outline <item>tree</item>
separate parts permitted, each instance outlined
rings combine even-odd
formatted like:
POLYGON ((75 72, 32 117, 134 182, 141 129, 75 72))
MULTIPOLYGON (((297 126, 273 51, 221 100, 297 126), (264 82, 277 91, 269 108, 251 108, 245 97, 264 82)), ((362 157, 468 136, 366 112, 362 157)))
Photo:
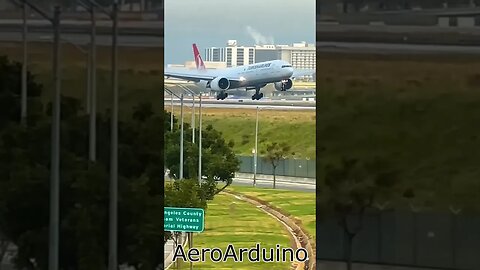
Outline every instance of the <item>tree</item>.
MULTIPOLYGON (((199 185, 198 180, 194 179, 184 179, 182 180, 175 180, 172 184, 166 183, 165 188, 165 195, 164 206, 169 207, 199 208, 206 209, 207 207, 207 199, 209 190, 207 185, 199 185)), ((164 234, 164 243, 166 243, 168 239, 172 239, 173 235, 169 232, 165 231, 164 234)))
MULTIPOLYGON (((214 195, 222 191, 231 184, 236 171, 239 169, 240 162, 233 151, 233 141, 227 143, 220 132, 216 130, 209 124, 202 132, 202 176, 206 178, 205 184, 215 188, 209 198, 213 198, 214 195), (225 184, 220 188, 216 188, 218 182, 225 184)), ((180 168, 179 164, 180 156, 180 130, 176 127, 173 132, 165 131, 165 165, 170 171, 170 177, 178 180, 180 168)), ((184 124, 184 166, 183 175, 185 179, 198 179, 198 145, 192 143, 190 139, 192 130, 188 124, 184 124)))
POLYGON ((325 166, 323 173, 322 180, 324 189, 321 196, 317 197, 317 203, 324 218, 335 218, 344 232, 347 239, 347 247, 345 252, 345 256, 348 270, 351 270, 352 260, 352 247, 354 238, 363 229, 363 220, 368 209, 372 207, 376 202, 393 201, 399 187, 399 174, 388 165, 384 160, 377 158, 367 162, 362 163, 355 159, 351 159, 343 158, 339 164, 329 164, 325 166))
MULTIPOLYGON (((72 105, 63 117, 61 133, 62 139, 61 155, 60 218, 60 267, 64 269, 106 269, 107 260, 108 210, 108 177, 109 161, 108 135, 109 120, 102 115, 98 115, 99 131, 99 158, 97 162, 88 166, 87 151, 87 130, 88 117, 79 113, 76 99, 62 98, 62 104, 72 105)), ((0 232, 4 233, 9 242, 13 242, 19 248, 15 261, 17 268, 36 269, 47 269, 48 248, 48 223, 49 207, 48 203, 50 174, 49 170, 50 150, 48 142, 50 141, 50 118, 44 113, 42 118, 34 125, 22 127, 17 124, 12 124, 0 131, 0 222, 0 232)), ((143 118, 119 123, 119 163, 119 263, 130 265, 138 269, 152 269, 161 263, 161 243, 162 233, 158 229, 163 223, 161 216, 162 206, 163 152, 161 147, 164 136, 160 136, 162 127, 162 117, 154 114, 143 118), (130 158, 140 161, 129 164, 122 163, 130 158)))
POLYGON ((276 168, 278 167, 280 160, 282 160, 286 158, 290 153, 290 146, 284 143, 280 144, 279 144, 275 142, 268 145, 267 144, 266 151, 266 157, 267 161, 269 161, 272 166, 274 179, 273 180, 273 187, 275 190, 276 186, 276 168))
MULTIPOLYGON (((0 117, 0 130, 13 123, 17 123, 20 121, 21 103, 21 64, 17 62, 11 62, 6 56, 0 56, 0 106, 1 110, 0 117)), ((28 97, 27 102, 28 105, 27 118, 29 124, 34 124, 42 113, 42 108, 40 100, 40 96, 42 92, 43 87, 35 82, 35 76, 29 72, 27 74, 27 87, 28 91, 27 93, 28 97)))

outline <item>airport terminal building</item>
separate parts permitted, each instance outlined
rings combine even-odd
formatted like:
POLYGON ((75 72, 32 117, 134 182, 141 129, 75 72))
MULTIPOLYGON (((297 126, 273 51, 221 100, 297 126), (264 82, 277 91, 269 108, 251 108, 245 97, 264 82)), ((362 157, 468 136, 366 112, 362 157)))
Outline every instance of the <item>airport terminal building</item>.
POLYGON ((283 60, 291 63, 294 68, 299 69, 316 69, 316 50, 314 44, 308 44, 305 42, 295 43, 292 45, 266 45, 244 46, 238 46, 237 41, 235 40, 228 40, 226 47, 211 47, 205 49, 205 60, 209 62, 224 62, 226 67, 231 67, 257 63, 260 62, 274 60, 283 60))

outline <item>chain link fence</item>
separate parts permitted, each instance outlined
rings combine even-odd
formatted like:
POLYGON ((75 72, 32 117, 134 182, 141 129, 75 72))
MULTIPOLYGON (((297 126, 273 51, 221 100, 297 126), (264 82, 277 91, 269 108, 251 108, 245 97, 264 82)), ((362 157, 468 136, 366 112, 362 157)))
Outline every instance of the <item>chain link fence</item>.
MULTIPOLYGON (((480 216, 461 214, 423 212, 415 213, 393 211, 381 212, 383 213, 370 214, 365 217, 363 229, 354 239, 353 250, 353 261, 367 263, 408 266, 413 267, 427 267, 439 269, 472 270, 480 270, 480 216)), ((334 261, 344 261, 347 248, 347 240, 342 228, 338 226, 338 222, 332 221, 317 221, 317 260, 334 261)))
MULTIPOLYGON (((305 178, 316 178, 316 173, 315 160, 297 159, 282 159, 279 163, 276 169, 276 175, 283 176, 305 178)), ((254 173, 254 156, 237 156, 240 161, 240 173, 254 173)), ((257 169, 257 174, 273 175, 273 166, 268 160, 263 157, 258 156, 258 160, 257 169)))

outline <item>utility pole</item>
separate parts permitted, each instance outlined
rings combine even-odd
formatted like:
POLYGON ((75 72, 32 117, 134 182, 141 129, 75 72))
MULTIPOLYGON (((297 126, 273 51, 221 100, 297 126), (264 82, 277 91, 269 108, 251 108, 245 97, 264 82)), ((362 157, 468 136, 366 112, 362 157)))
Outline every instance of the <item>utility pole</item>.
POLYGON ((183 157, 184 159, 183 153, 184 155, 183 146, 184 146, 183 139, 184 126, 183 107, 184 97, 183 92, 180 97, 181 103, 181 123, 180 142, 180 166, 179 170, 180 170, 179 174, 179 179, 183 179, 183 157))
POLYGON ((50 218, 49 241, 49 270, 58 270, 59 258, 59 183, 60 139, 60 115, 61 103, 60 54, 60 15, 61 11, 59 6, 55 6, 54 11, 54 16, 52 22, 54 33, 53 60, 54 82, 55 87, 53 100, 52 123, 51 167, 50 200, 50 218))
POLYGON ((89 155, 91 163, 96 161, 96 108, 97 104, 96 77, 96 26, 95 9, 95 5, 91 4, 90 14, 91 16, 91 31, 90 54, 91 63, 90 70, 90 98, 89 131, 90 131, 89 138, 89 155))
POLYGON ((257 164, 258 150, 258 120, 259 112, 259 108, 257 105, 256 115, 256 119, 255 136, 255 141, 254 160, 254 172, 253 185, 255 188, 256 184, 257 164))
POLYGON ((27 54, 27 34, 28 30, 27 21, 27 4, 24 2, 22 2, 22 6, 23 28, 22 34, 23 44, 23 54, 21 86, 21 121, 22 125, 26 126, 27 122, 27 67, 28 63, 27 54))
MULTIPOLYGON (((52 68, 54 89, 52 99, 51 151, 50 172, 50 185, 49 228, 49 243, 48 270, 58 270, 59 260, 59 187, 60 181, 59 177, 60 149, 60 131, 61 97, 60 40, 60 20, 61 10, 59 6, 54 6, 54 14, 53 18, 49 16, 42 10, 27 0, 22 0, 24 9, 28 6, 44 18, 51 22, 54 34, 54 40, 52 53, 53 55, 52 68)), ((23 98, 22 103, 26 104, 26 88, 22 89, 23 98)), ((24 26, 24 37, 26 41, 26 32, 24 26)), ((26 20, 26 11, 24 14, 26 20)), ((25 85, 26 87, 26 78, 25 85)), ((26 113, 26 105, 25 110, 26 113)))
POLYGON ((199 185, 201 185, 202 177, 202 95, 200 92, 199 99, 199 156, 198 173, 198 177, 199 185))
POLYGON ((195 96, 193 92, 192 94, 192 142, 194 145, 195 141, 195 96))
POLYGON ((170 122, 171 131, 173 131, 173 123, 174 119, 173 114, 174 109, 173 102, 173 93, 170 93, 171 97, 171 107, 170 122))
POLYGON ((109 243, 108 270, 117 270, 118 261, 117 260, 117 239, 118 235, 117 231, 118 227, 118 78, 117 55, 118 17, 118 3, 116 0, 113 4, 112 18, 113 22, 112 29, 112 79, 112 96, 111 125, 111 153, 110 176, 110 191, 109 214, 109 243))
POLYGON ((24 47, 24 61, 22 69, 22 122, 26 123, 26 116, 27 94, 26 46, 26 37, 27 33, 26 20, 27 14, 26 10, 27 6, 49 21, 51 22, 54 34, 53 55, 52 68, 54 89, 52 99, 51 153, 50 170, 50 189, 49 222, 49 241, 48 270, 58 270, 59 258, 59 186, 60 182, 59 178, 60 146, 60 136, 61 92, 60 44, 60 17, 61 11, 59 6, 55 6, 53 19, 36 6, 27 0, 22 0, 23 15, 24 27, 23 31, 24 47))

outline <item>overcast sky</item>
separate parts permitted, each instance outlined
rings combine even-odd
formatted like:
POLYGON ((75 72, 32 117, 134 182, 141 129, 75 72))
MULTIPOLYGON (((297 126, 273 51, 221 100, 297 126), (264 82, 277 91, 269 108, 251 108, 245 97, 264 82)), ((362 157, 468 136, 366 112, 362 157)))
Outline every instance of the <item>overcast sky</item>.
POLYGON ((205 47, 223 47, 229 39, 237 40, 239 45, 252 45, 260 43, 290 44, 296 42, 305 41, 309 43, 315 43, 315 0, 243 0, 239 1, 225 0, 165 0, 165 37, 164 41, 165 49, 165 64, 182 64, 186 61, 193 61, 192 43, 196 43, 203 58, 205 47))

